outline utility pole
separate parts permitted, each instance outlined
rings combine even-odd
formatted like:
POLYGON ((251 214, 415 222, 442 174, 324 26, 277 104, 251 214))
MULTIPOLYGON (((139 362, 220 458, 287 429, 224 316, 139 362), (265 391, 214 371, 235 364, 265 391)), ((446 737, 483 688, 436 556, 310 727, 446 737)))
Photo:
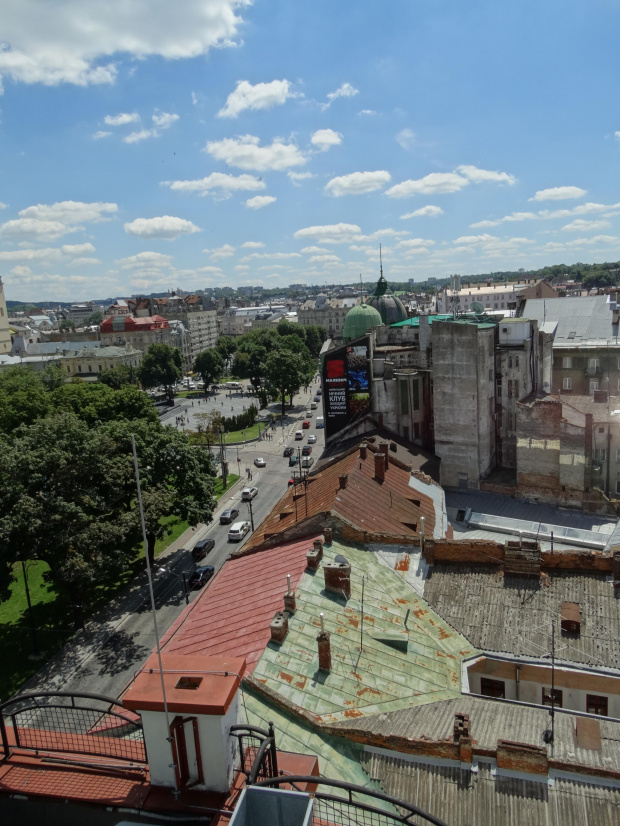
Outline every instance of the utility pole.
POLYGON ((29 615, 30 632, 32 644, 32 653, 34 657, 38 657, 40 653, 34 620, 30 594, 28 583, 26 565, 24 560, 21 560, 22 569, 29 615))
POLYGON ((220 427, 220 456, 221 466, 223 485, 223 489, 226 490, 227 478, 227 463, 225 457, 225 449, 223 441, 223 427, 220 427))
POLYGON ((250 515, 252 533, 253 531, 254 533, 253 509, 252 511, 252 500, 250 499, 247 504, 248 504, 249 511, 250 515))

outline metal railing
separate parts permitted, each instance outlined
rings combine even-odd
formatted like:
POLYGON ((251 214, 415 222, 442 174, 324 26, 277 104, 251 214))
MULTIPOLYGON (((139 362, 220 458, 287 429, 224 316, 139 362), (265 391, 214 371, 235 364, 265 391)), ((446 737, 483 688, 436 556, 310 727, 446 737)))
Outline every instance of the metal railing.
POLYGON ((280 776, 257 781, 254 786, 273 787, 284 785, 298 791, 307 791, 309 787, 317 790, 309 792, 314 800, 312 824, 316 826, 327 824, 331 826, 394 826, 405 823, 409 826, 422 826, 429 823, 435 826, 448 826, 445 822, 416 806, 394 797, 362 786, 315 776, 280 776), (336 790, 336 795, 323 790, 327 788, 336 790))
POLYGON ((67 755, 95 756, 137 765, 141 767, 146 766, 146 752, 141 719, 129 714, 115 699, 96 694, 75 694, 68 692, 39 692, 20 695, 10 699, 0 706, 0 734, 3 758, 8 759, 15 750, 35 752, 39 756, 49 753, 61 753, 67 755))
POLYGON ((247 725, 235 725, 230 728, 230 734, 238 739, 239 746, 241 771, 245 774, 247 784, 252 785, 260 778, 273 778, 278 776, 278 770, 277 755, 273 723, 270 722, 268 731, 259 727, 247 725))

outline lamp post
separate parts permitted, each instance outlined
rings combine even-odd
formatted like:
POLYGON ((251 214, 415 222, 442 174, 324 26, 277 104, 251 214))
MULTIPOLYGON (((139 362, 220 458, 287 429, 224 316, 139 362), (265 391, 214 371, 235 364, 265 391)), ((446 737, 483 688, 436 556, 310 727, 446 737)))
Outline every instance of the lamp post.
POLYGON ((27 576, 27 570, 25 560, 21 560, 22 569, 29 616, 30 631, 32 644, 32 653, 33 657, 38 657, 40 653, 34 620, 31 600, 27 576))
POLYGON ((186 604, 189 604, 189 598, 187 584, 186 576, 184 572, 180 576, 174 572, 165 567, 161 567, 157 570, 162 573, 166 573, 171 575, 182 581, 183 584, 184 594, 186 604))
POLYGON ((249 515, 250 513, 251 527, 253 533, 254 531, 253 511, 252 509, 252 501, 253 500, 249 499, 247 505, 248 503, 249 515))
POLYGON ((223 438, 224 429, 222 425, 220 428, 220 456, 222 473, 223 487, 224 491, 226 488, 228 471, 227 466, 225 455, 225 448, 223 438))

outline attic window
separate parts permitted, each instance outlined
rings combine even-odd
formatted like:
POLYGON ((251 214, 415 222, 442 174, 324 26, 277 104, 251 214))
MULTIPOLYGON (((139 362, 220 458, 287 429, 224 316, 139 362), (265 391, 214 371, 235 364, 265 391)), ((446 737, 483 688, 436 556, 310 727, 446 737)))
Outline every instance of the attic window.
POLYGON ((567 337, 569 339, 574 339, 576 336, 576 331, 570 331, 567 337))
POLYGON ((175 687, 176 689, 193 690, 197 690, 199 687, 203 679, 202 677, 195 677, 183 676, 179 678, 179 679, 175 687))
POLYGON ((415 533, 417 533, 418 527, 417 523, 412 523, 402 522, 403 526, 409 529, 415 533))
POLYGON ((420 507, 421 501, 418 499, 409 498, 409 501, 417 507, 420 507))

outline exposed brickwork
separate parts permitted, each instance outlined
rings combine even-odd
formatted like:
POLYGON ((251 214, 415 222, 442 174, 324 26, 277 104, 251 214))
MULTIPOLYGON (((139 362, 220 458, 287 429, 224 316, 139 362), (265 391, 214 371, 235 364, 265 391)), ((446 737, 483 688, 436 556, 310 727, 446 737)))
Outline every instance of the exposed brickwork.
POLYGON ((277 612, 270 624, 271 641, 277 644, 283 643, 288 633, 288 614, 285 610, 284 612, 277 612))
POLYGON ((294 614, 296 610, 296 597, 294 591, 290 591, 284 594, 284 604, 285 612, 288 612, 290 614, 294 614))
POLYGON ((326 672, 331 672, 331 653, 330 636, 328 632, 323 631, 319 633, 316 639, 318 647, 318 661, 320 670, 326 672))
POLYGON ((499 740, 497 747, 497 767, 510 770, 543 775, 548 774, 548 756, 545 748, 506 740, 499 740))
POLYGON ((343 596, 348 600, 351 594, 351 564, 334 562, 325 564, 323 568, 325 580, 325 590, 339 596, 343 596))
POLYGON ((468 541, 441 539, 431 540, 427 539, 425 543, 425 557, 428 562, 428 552, 432 553, 434 562, 439 563, 450 562, 476 564, 502 564, 504 560, 504 546, 491 540, 476 540, 468 541))

